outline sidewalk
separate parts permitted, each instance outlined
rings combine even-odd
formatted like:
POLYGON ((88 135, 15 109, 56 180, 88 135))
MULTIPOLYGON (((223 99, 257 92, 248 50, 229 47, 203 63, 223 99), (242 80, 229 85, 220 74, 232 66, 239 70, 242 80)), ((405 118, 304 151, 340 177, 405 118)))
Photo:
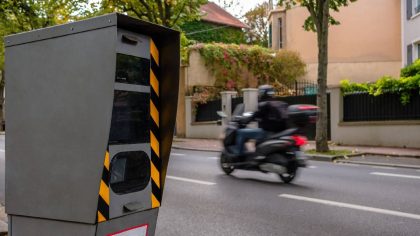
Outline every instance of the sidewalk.
MULTIPOLYGON (((355 153, 361 153, 361 155, 342 159, 334 160, 338 162, 369 165, 373 165, 408 168, 420 169, 420 149, 401 148, 381 147, 350 146, 338 146, 331 143, 330 148, 332 150, 349 150, 355 153)), ((222 150, 222 141, 214 139, 196 139, 174 138, 172 147, 175 149, 194 150, 200 151, 219 152, 222 150)), ((307 150, 315 149, 315 142, 311 141, 303 148, 307 150)), ((335 159, 327 158, 325 160, 332 161, 335 159)))

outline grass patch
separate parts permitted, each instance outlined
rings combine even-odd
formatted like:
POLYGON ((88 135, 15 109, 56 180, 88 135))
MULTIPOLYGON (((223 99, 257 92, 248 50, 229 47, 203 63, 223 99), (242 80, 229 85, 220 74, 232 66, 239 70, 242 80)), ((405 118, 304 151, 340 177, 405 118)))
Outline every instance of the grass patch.
POLYGON ((331 150, 327 152, 318 152, 314 149, 310 149, 312 150, 306 150, 305 153, 308 154, 316 154, 323 155, 340 156, 344 156, 352 154, 355 154, 355 152, 348 150, 331 150))

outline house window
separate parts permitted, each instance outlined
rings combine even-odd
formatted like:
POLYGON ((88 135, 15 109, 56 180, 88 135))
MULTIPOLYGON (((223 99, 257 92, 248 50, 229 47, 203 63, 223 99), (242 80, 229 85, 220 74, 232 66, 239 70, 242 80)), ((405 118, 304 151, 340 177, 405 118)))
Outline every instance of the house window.
POLYGON ((414 10, 414 14, 416 14, 420 13, 420 0, 414 0, 414 5, 413 3, 414 10))
POLYGON ((270 22, 269 27, 269 32, 268 43, 268 47, 271 48, 272 46, 272 25, 270 22))
POLYGON ((417 50, 417 59, 420 59, 420 42, 416 44, 417 50))
POLYGON ((407 65, 411 65, 413 62, 413 45, 411 44, 407 46, 407 65))
POLYGON ((412 5, 413 1, 411 0, 406 0, 406 16, 407 20, 410 20, 412 15, 412 9, 413 7, 412 8, 413 3, 412 5))
POLYGON ((279 27, 279 49, 282 49, 283 47, 283 25, 282 18, 280 18, 278 19, 279 27))

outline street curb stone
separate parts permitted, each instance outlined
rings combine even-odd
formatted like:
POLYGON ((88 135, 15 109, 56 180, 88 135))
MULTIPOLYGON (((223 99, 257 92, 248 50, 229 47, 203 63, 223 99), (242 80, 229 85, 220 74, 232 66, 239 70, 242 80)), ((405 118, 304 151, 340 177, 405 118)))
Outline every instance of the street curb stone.
POLYGON ((321 161, 332 162, 338 159, 349 157, 352 157, 364 155, 367 153, 354 153, 356 154, 342 155, 331 155, 313 154, 305 154, 311 158, 311 160, 317 161, 321 161))
POLYGON ((172 145, 172 148, 175 149, 185 150, 198 151, 214 152, 221 152, 221 150, 211 149, 195 148, 186 147, 182 147, 177 145, 172 145))
POLYGON ((420 155, 412 154, 388 154, 380 153, 370 152, 366 152, 363 154, 370 155, 383 156, 400 157, 415 158, 420 159, 420 155))
POLYGON ((415 169, 419 169, 420 171, 420 166, 418 165, 411 165, 393 164, 388 163, 372 162, 356 161, 344 160, 335 160, 335 162, 339 163, 356 164, 365 165, 376 166, 393 167, 402 168, 415 169))

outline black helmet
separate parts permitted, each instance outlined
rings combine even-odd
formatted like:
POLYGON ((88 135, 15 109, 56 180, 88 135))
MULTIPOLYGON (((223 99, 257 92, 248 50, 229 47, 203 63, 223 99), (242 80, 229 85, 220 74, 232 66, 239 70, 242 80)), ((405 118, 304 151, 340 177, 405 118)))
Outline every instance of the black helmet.
POLYGON ((270 99, 274 97, 275 93, 273 86, 269 85, 260 85, 258 89, 258 96, 259 100, 266 100, 270 99))

